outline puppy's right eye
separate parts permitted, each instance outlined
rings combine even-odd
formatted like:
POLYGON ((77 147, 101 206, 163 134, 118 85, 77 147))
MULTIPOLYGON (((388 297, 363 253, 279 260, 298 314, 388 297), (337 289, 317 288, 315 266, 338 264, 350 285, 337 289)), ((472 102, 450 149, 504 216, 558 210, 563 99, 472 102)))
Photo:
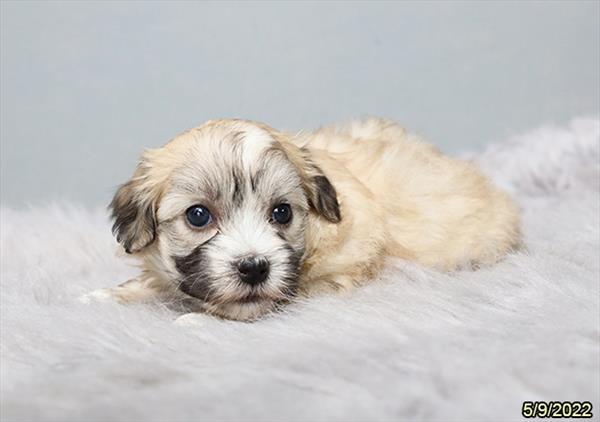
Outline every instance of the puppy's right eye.
POLYGON ((203 227, 210 223, 212 219, 211 215, 208 209, 201 205, 195 205, 187 209, 186 213, 186 217, 188 221, 192 226, 199 227, 203 227))

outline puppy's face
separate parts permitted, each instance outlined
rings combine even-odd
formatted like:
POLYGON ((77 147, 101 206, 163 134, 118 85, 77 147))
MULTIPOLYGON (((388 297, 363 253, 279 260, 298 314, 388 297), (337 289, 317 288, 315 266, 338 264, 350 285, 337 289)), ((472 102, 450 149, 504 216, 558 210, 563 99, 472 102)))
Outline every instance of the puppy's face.
POLYGON ((311 162, 307 152, 299 149, 270 128, 243 121, 217 121, 183 134, 162 148, 145 153, 132 180, 119 189, 112 204, 117 238, 128 252, 140 254, 151 269, 189 295, 199 299, 205 311, 231 319, 253 319, 271 310, 294 295, 305 246, 305 235, 310 213, 315 213, 332 222, 339 222, 340 216, 335 191, 320 169, 311 162))

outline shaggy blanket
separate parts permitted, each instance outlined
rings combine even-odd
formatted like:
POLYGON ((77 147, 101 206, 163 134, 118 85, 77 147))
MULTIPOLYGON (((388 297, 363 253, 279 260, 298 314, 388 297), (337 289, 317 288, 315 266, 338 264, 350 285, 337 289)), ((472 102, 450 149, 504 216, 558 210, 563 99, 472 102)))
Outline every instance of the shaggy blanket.
POLYGON ((42 206, 24 210, 1 208, 1 421, 52 421, 341 420, 520 420, 523 401, 592 400, 595 421, 600 413, 600 259, 600 159, 599 155, 600 123, 597 118, 579 118, 565 128, 545 127, 490 147, 483 154, 471 155, 496 182, 515 196, 523 212, 524 249, 492 267, 472 272, 440 273, 405 262, 390 260, 384 273, 371 284, 344 295, 319 297, 290 305, 286 311, 253 323, 232 322, 201 315, 196 326, 174 325, 175 313, 158 305, 123 306, 112 303, 81 304, 76 298, 94 289, 114 285, 137 273, 128 263, 117 257, 105 210, 92 211, 71 205, 42 206))

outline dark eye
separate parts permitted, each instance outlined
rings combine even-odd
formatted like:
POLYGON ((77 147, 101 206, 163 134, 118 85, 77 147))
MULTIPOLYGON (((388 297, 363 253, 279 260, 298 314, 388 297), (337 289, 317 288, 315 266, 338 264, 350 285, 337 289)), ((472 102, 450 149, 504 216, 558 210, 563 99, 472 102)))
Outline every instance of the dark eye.
POLYGON ((292 210, 290 204, 279 204, 273 209, 272 213, 272 217, 275 222, 279 224, 286 224, 291 220, 292 216, 292 210))
POLYGON ((187 209, 186 214, 187 219, 189 223, 193 226, 198 227, 202 227, 207 225, 211 220, 211 215, 208 209, 201 205, 195 205, 187 209))

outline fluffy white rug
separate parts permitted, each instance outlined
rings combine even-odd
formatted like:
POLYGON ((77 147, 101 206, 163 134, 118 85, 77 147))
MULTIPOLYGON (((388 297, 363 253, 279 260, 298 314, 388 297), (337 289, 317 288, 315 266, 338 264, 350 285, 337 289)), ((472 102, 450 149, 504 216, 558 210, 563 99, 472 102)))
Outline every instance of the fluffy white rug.
POLYGON ((600 291, 600 233, 599 154, 600 124, 597 118, 575 119, 567 128, 545 127, 490 148, 476 158, 487 173, 516 196, 523 211, 526 249, 490 269, 446 275, 403 262, 390 262, 385 274, 373 284, 344 296, 326 296, 290 306, 287 311, 252 324, 204 318, 202 327, 184 327, 172 324, 177 315, 161 307, 79 303, 75 298, 93 289, 117 284, 136 272, 117 257, 104 210, 91 211, 71 205, 41 206, 27 210, 1 209, 1 419, 73 421, 88 420, 167 421, 222 420, 520 420, 523 400, 592 400, 596 421, 600 412, 600 291))

